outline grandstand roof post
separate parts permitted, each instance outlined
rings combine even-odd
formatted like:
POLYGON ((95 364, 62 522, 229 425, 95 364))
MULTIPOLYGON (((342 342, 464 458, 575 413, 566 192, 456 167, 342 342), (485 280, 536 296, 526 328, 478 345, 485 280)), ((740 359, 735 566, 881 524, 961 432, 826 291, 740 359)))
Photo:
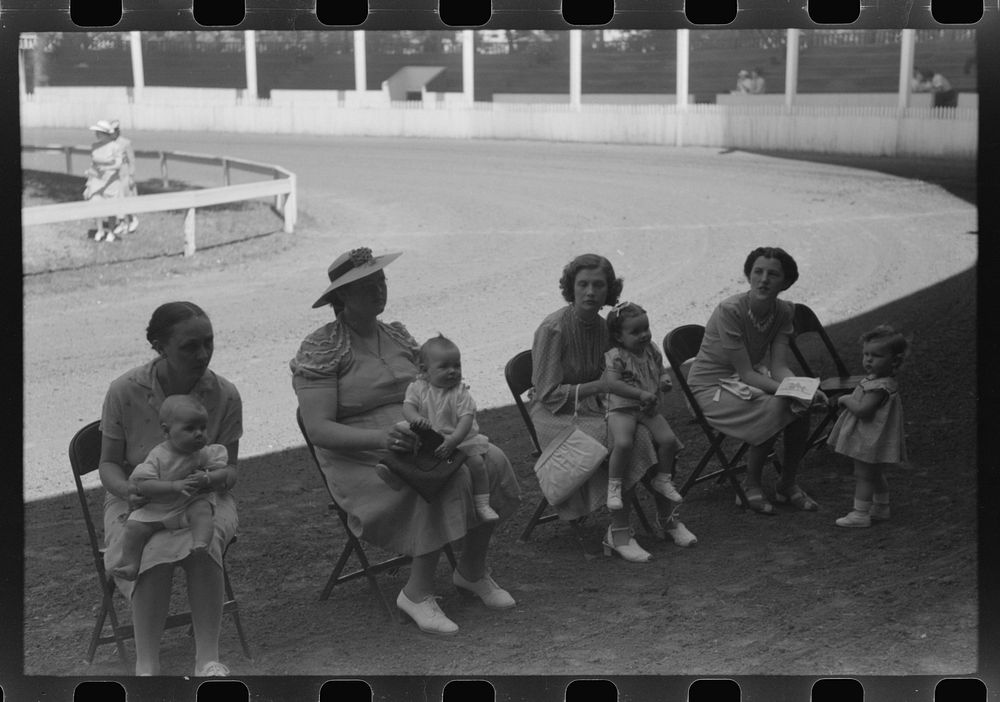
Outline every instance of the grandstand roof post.
POLYGON ((797 90, 797 86, 799 62, 799 39, 801 30, 796 28, 788 28, 786 38, 785 92, 785 104, 786 108, 791 108, 795 101, 797 90))
POLYGON ((462 70, 463 94, 465 101, 471 105, 474 101, 474 30, 463 30, 462 35, 462 70))
POLYGON ((689 29, 683 28, 677 30, 676 39, 676 105, 678 112, 675 124, 675 145, 679 147, 684 145, 684 122, 688 104, 689 82, 689 29))
POLYGON ((676 103, 678 107, 686 108, 688 104, 689 84, 689 29, 683 28, 677 30, 676 45, 676 103))
POLYGON ((915 41, 916 37, 914 29, 902 29, 901 31, 898 106, 898 110, 905 110, 908 106, 914 67, 915 41))
POLYGON ((244 31, 245 54, 246 76, 247 87, 246 96, 248 100, 256 100, 258 96, 257 89, 256 37, 253 29, 244 31))
POLYGON ((129 34, 131 58, 131 63, 133 79, 133 101, 140 101, 144 85, 144 68, 142 50, 141 31, 130 31, 129 34))
POLYGON ((354 45, 355 90, 359 92, 363 92, 367 90, 366 67, 365 30, 357 30, 353 31, 354 45))
POLYGON ((570 91, 570 104, 572 109, 579 110, 581 103, 582 47, 582 31, 578 29, 572 29, 570 32, 570 64, 569 68, 570 80, 569 93, 570 91))

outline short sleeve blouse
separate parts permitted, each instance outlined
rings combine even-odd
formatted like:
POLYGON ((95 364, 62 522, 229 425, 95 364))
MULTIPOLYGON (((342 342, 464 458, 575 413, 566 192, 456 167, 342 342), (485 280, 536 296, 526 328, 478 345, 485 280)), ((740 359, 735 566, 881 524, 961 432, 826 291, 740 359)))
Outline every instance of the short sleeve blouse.
MULTIPOLYGON (((103 435, 125 442, 125 469, 127 473, 144 461, 151 450, 163 440, 158 415, 165 396, 156 376, 156 366, 164 360, 158 357, 147 364, 131 370, 113 381, 105 398, 100 426, 103 435)), ((243 434, 242 419, 242 402, 238 391, 232 383, 210 370, 206 370, 189 394, 198 400, 206 409, 208 417, 207 434, 209 443, 228 445, 238 441, 243 434)))
POLYGON ((753 366, 770 363, 769 352, 775 342, 787 342, 793 333, 794 304, 788 301, 777 299, 774 320, 765 332, 758 331, 748 319, 749 300, 744 292, 725 299, 717 306, 706 324, 703 340, 695 361, 689 372, 688 381, 692 388, 717 383, 719 379, 731 376, 735 371, 726 352, 745 348, 753 366))
POLYGON ((418 344, 401 323, 377 323, 381 354, 355 353, 352 348, 352 341, 347 326, 339 318, 318 329, 305 338, 291 364, 293 387, 296 391, 306 388, 331 388, 337 391, 338 417, 346 417, 365 413, 377 407, 403 402, 407 386, 417 375, 418 344))

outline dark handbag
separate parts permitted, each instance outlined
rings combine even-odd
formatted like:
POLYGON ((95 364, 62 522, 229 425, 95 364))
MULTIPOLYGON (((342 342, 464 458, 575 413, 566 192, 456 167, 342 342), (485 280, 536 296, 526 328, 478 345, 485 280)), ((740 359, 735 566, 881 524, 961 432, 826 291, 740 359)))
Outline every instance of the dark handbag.
POLYGON ((457 449, 444 459, 435 455, 433 451, 445 441, 442 435, 432 430, 421 429, 410 426, 420 439, 420 446, 415 454, 388 453, 381 461, 393 474, 416 491, 425 501, 430 502, 444 489, 455 473, 465 462, 467 454, 457 449))

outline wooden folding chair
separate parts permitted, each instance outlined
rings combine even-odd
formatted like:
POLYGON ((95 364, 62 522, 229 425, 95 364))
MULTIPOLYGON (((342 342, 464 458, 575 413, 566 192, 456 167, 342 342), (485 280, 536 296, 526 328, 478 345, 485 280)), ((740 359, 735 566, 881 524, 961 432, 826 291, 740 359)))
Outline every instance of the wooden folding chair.
MULTIPOLYGON (((319 597, 322 602, 328 599, 334 586, 363 577, 366 578, 390 618, 397 619, 396 608, 389 603, 379 586, 376 575, 385 571, 394 572, 411 562, 412 557, 408 555, 397 555, 376 563, 371 563, 366 554, 362 543, 350 528, 347 513, 334 499, 325 475, 321 468, 314 446, 308 435, 299 409, 296 409, 296 420, 309 452, 330 498, 328 509, 337 515, 343 528, 347 541, 319 597), (360 564, 360 568, 346 573, 342 572, 353 554, 360 564)), ((450 544, 446 544, 443 549, 453 569, 456 568, 456 560, 450 544)))
MULTIPOLYGON (((114 595, 117 589, 114 579, 106 571, 104 565, 104 547, 98 536, 95 523, 81 478, 99 468, 102 438, 98 420, 81 427, 69 443, 69 456, 78 495, 87 531, 95 568, 102 591, 101 605, 90 640, 87 655, 88 663, 92 662, 98 645, 115 643, 121 661, 125 664, 129 663, 124 646, 125 640, 134 639, 134 626, 120 624, 114 604, 114 595), (104 623, 110 619, 111 634, 103 634, 104 623)), ((239 615, 238 606, 225 565, 225 555, 232 544, 236 542, 235 536, 226 546, 223 553, 223 573, 225 597, 222 613, 232 615, 243 651, 248 660, 252 658, 239 615)), ((193 626, 190 611, 168 615, 164 629, 188 626, 193 626)))
POLYGON ((695 357, 701 345, 705 329, 700 325, 691 324, 678 327, 667 333, 663 341, 663 350, 685 397, 692 416, 692 421, 700 427, 709 443, 709 447, 679 489, 681 495, 686 495, 693 486, 710 480, 728 480, 745 508, 748 504, 745 494, 736 474, 746 468, 746 464, 741 462, 750 445, 743 441, 730 459, 722 447, 727 436, 710 425, 687 382, 687 361, 695 357), (714 457, 720 465, 716 470, 702 474, 714 457))
MULTIPOLYGON (((505 367, 505 379, 534 446, 533 456, 540 456, 541 450, 534 425, 523 398, 524 394, 533 387, 532 376, 533 369, 531 350, 526 350, 518 353, 508 361, 505 367)), ((550 505, 543 495, 520 537, 520 541, 527 542, 535 526, 558 519, 556 512, 545 514, 550 505)), ((640 522, 648 533, 654 533, 633 491, 632 503, 640 522)), ((578 520, 571 520, 570 523, 578 533, 578 520)), ((579 540, 580 535, 576 533, 579 540)))
MULTIPOLYGON (((826 366, 832 361, 838 375, 822 378, 819 389, 832 398, 851 393, 864 376, 860 375, 851 375, 829 336, 813 310, 804 304, 796 303, 794 307, 793 325, 794 333, 789 345, 804 374, 811 377, 821 377, 820 372, 815 372, 805 358, 800 342, 803 335, 814 333, 818 336, 829 357, 826 366)), ((837 418, 837 406, 833 405, 827 408, 823 417, 808 437, 805 450, 824 444, 829 434, 828 426, 837 418)))

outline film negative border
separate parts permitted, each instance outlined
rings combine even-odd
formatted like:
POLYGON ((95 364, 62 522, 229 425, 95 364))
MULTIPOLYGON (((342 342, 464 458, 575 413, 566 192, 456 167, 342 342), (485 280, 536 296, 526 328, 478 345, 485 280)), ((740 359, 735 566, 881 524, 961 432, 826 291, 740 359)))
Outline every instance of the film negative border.
POLYGON ((796 27, 806 29, 828 27, 838 21, 816 21, 812 15, 844 21, 853 29, 899 28, 938 29, 971 26, 1000 11, 1000 0, 768 0, 730 0, 717 5, 715 0, 700 0, 697 6, 689 0, 617 0, 600 3, 596 12, 556 0, 492 0, 487 21, 469 24, 453 21, 483 19, 483 3, 463 11, 456 0, 366 0, 346 2, 342 24, 336 8, 343 0, 290 0, 277 6, 264 0, 248 0, 243 4, 165 0, 152 9, 143 0, 51 0, 7 0, 0 5, 0 23, 12 31, 72 31, 105 29, 114 31, 243 29, 278 30, 366 29, 446 30, 455 28, 556 30, 599 26, 610 29, 668 29, 710 27, 733 29, 796 27), (75 24, 73 16, 94 18, 95 23, 75 24), (605 17, 610 2, 614 15, 605 22, 587 21, 605 17), (219 20, 220 24, 200 24, 198 17, 219 20), (979 19, 972 22, 955 21, 979 14, 979 19), (578 17, 579 24, 568 22, 567 17, 578 17), (811 16, 810 2, 815 8, 811 16))
MULTIPOLYGON (((283 677, 242 677, 222 686, 184 678, 154 679, 125 678, 112 682, 99 678, 24 677, 20 674, 23 639, 21 632, 8 638, 0 680, 1 699, 45 698, 59 701, 75 699, 82 683, 107 683, 126 692, 121 699, 184 699, 323 700, 426 700, 447 699, 449 685, 468 676, 392 677, 368 676, 346 679, 283 677)), ((589 680, 560 676, 541 678, 484 676, 462 691, 471 695, 463 699, 508 701, 555 702, 582 700, 700 700, 698 686, 710 681, 713 699, 776 699, 800 701, 831 698, 817 692, 817 683, 832 679, 821 676, 726 676, 614 676, 589 680)), ((317 18, 316 3, 297 1, 274 6, 265 2, 248 2, 238 28, 268 30, 372 29, 455 29, 442 20, 437 0, 368 0, 365 19, 357 25, 326 25, 317 18)), ((995 698, 999 681, 995 667, 978 675, 895 677, 867 676, 846 679, 859 681, 866 701, 912 700, 916 702, 985 701, 991 691, 995 698)), ((14 64, 18 31, 83 31, 71 19, 70 1, 4 0, 0 5, 0 39, 5 67, 14 64)), ((898 28, 941 29, 959 27, 936 20, 930 0, 907 2, 861 1, 854 29, 898 28)), ((159 2, 154 10, 140 0, 124 0, 121 19, 113 31, 158 30, 207 30, 220 28, 197 23, 192 2, 159 2)), ((508 28, 571 29, 558 0, 493 0, 490 19, 476 29, 508 28)), ((694 27, 685 16, 683 0, 616 0, 614 15, 605 28, 677 29, 694 27)), ((822 28, 809 15, 807 3, 778 0, 741 0, 729 29, 777 27, 822 28)), ((980 128, 980 216, 997 227, 995 196, 1000 149, 996 135, 980 128)), ((996 652, 997 642, 987 637, 996 633, 997 577, 994 569, 983 563, 988 572, 980 577, 982 606, 990 608, 980 626, 980 662, 996 652)), ((998 0, 985 0, 982 19, 973 24, 980 31, 979 48, 995 59, 1000 40, 998 0)), ((20 626, 21 590, 3 585, 4 623, 20 626)), ((998 124, 996 90, 981 101, 981 124, 998 124)), ((5 72, 2 92, 7 110, 17 103, 16 77, 5 72)), ((23 516, 16 491, 4 497, 10 520, 23 516)), ((996 477, 980 474, 980 495, 996 488, 996 477)), ((980 79, 1000 88, 995 68, 980 79)), ((844 700, 862 699, 843 686, 837 689, 844 700)), ((5 550, 21 549, 19 539, 4 539, 5 550)), ((996 554, 980 545, 981 559, 996 554)), ((7 553, 10 562, 19 562, 21 553, 7 553)), ((993 547, 996 531, 985 536, 993 547)), ((997 527, 994 513, 985 524, 997 527)), ((984 243, 984 257, 995 244, 984 243)), ((16 135, 4 147, 16 146, 16 135)))

